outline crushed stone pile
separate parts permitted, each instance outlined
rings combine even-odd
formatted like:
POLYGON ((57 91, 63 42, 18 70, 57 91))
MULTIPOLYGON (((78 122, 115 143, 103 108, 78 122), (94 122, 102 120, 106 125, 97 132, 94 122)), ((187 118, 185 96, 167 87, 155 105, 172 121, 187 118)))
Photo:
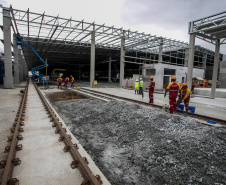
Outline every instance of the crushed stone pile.
POLYGON ((214 185, 226 184, 226 127, 214 127, 201 124, 187 117, 183 117, 178 115, 172 115, 157 109, 149 108, 135 104, 116 101, 105 102, 98 100, 74 100, 54 102, 58 111, 75 136, 87 151, 100 169, 112 184, 116 183, 126 185, 134 184, 145 185, 152 184, 156 185, 171 184, 216 184, 214 185))

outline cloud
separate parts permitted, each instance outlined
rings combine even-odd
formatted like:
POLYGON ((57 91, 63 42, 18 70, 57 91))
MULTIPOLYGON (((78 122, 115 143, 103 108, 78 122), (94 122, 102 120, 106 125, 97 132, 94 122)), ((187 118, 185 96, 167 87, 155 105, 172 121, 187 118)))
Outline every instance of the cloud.
MULTIPOLYGON (((123 6, 124 12, 123 10, 122 17, 123 23, 132 28, 136 28, 140 32, 140 28, 146 33, 154 35, 161 36, 178 40, 189 42, 188 27, 188 23, 191 21, 225 11, 226 4, 225 0, 169 0, 125 0, 123 6), (147 28, 145 29, 141 28, 147 28)), ((198 39, 196 39, 196 44, 205 47, 209 49, 214 50, 214 46, 206 42, 201 41, 198 39)), ((225 49, 226 47, 222 45, 221 51, 225 54, 225 49)))
POLYGON ((9 3, 5 0, 0 0, 0 4, 5 7, 8 7, 9 5, 9 3))
POLYGON ((180 26, 187 27, 188 22, 207 16, 224 11, 225 11, 226 1, 224 0, 191 0, 187 1, 181 0, 139 0, 140 1, 134 0, 126 0, 124 4, 125 11, 122 18, 124 22, 131 24, 150 24, 159 25, 166 29, 175 29, 175 27, 180 26))

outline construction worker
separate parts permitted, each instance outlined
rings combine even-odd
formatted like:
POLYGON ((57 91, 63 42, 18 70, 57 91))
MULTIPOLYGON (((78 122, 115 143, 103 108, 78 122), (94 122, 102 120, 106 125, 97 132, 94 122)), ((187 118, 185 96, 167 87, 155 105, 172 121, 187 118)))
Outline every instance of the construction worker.
POLYGON ((139 94, 142 94, 142 99, 143 97, 143 82, 142 78, 140 78, 139 89, 139 94))
POLYGON ((69 77, 66 77, 64 81, 64 87, 67 88, 67 82, 69 81, 69 77))
POLYGON ((71 87, 74 87, 74 77, 71 75, 70 74, 71 80, 71 87))
POLYGON ((149 88, 149 103, 154 103, 154 99, 153 95, 155 86, 155 82, 153 80, 155 79, 152 77, 150 77, 151 82, 148 88, 149 88))
MULTIPOLYGON (((188 109, 190 97, 191 92, 189 88, 188 88, 186 83, 184 83, 182 84, 181 95, 181 101, 184 101, 184 105, 185 105, 186 112, 188 112, 188 109)), ((180 101, 179 103, 181 103, 180 101)))
POLYGON ((219 86, 219 81, 217 79, 216 84, 216 88, 219 88, 220 84, 219 86))
POLYGON ((139 83, 137 78, 135 84, 135 94, 138 94, 139 87, 139 83))
POLYGON ((61 82, 63 81, 63 80, 60 75, 58 79, 57 78, 58 86, 58 90, 60 86, 61 90, 62 88, 61 82))
POLYGON ((208 87, 208 81, 206 80, 204 80, 203 85, 204 87, 208 87))
POLYGON ((178 95, 179 85, 176 81, 176 76, 173 76, 171 79, 171 83, 169 83, 165 92, 164 97, 164 98, 166 97, 166 93, 169 92, 169 101, 170 109, 170 113, 173 114, 174 110, 178 109, 177 108, 177 104, 176 99, 178 95))

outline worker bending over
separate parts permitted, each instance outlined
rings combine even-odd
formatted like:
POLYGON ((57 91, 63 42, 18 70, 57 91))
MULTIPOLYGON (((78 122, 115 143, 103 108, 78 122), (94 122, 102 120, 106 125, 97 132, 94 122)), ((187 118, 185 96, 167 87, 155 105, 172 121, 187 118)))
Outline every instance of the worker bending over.
MULTIPOLYGON (((188 112, 188 109, 190 97, 191 92, 189 88, 188 88, 186 83, 184 83, 182 84, 181 97, 181 101, 184 101, 184 105, 185 105, 186 112, 188 112)), ((179 103, 181 103, 180 101, 179 103)))
POLYGON ((154 99, 153 95, 155 86, 155 82, 152 80, 155 78, 151 77, 150 78, 151 82, 148 88, 149 88, 149 103, 153 103, 152 104, 154 103, 154 99))
POLYGON ((135 84, 135 94, 138 94, 139 87, 139 83, 137 78, 135 84))
POLYGON ((71 87, 74 87, 74 77, 71 75, 70 74, 71 80, 71 87))
POLYGON ((69 82, 69 77, 66 77, 64 81, 64 86, 66 89, 67 85, 68 80, 69 82))
POLYGON ((171 83, 169 83, 165 92, 164 97, 165 98, 167 92, 169 92, 169 97, 170 113, 172 114, 174 111, 175 110, 177 109, 177 104, 176 99, 178 95, 179 85, 176 81, 176 77, 174 75, 171 79, 171 83))
POLYGON ((60 75, 58 79, 57 78, 58 86, 58 90, 60 86, 61 90, 62 88, 61 82, 63 81, 63 80, 60 75))

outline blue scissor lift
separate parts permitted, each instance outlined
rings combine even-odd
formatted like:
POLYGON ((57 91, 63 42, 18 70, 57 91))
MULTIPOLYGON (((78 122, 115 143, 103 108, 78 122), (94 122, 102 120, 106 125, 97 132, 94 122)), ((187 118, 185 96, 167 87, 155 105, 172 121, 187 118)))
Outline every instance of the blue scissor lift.
POLYGON ((48 67, 48 63, 46 66, 46 63, 38 54, 34 49, 33 47, 23 42, 23 37, 17 35, 16 37, 16 41, 17 45, 23 45, 27 47, 33 51, 36 55, 44 64, 33 68, 31 70, 32 76, 33 74, 33 80, 36 76, 37 77, 39 78, 41 83, 43 83, 43 80, 45 84, 46 83, 48 83, 48 79, 45 80, 42 79, 47 78, 46 76, 39 73, 38 75, 36 72, 37 71, 44 68, 48 67))

